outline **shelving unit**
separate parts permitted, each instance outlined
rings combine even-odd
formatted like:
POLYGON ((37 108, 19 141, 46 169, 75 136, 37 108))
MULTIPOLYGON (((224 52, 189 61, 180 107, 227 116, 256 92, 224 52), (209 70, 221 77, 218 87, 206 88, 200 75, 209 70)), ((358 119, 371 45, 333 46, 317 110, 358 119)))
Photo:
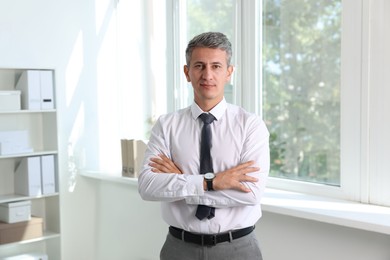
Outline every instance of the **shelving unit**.
MULTIPOLYGON (((27 130, 31 149, 33 147, 33 152, 5 155, 0 155, 0 204, 27 200, 31 200, 31 215, 43 218, 43 228, 44 232, 42 237, 5 244, 0 244, 0 259, 10 256, 35 252, 46 253, 50 259, 61 259, 60 238, 60 202, 58 164, 57 110, 56 109, 44 110, 22 110, 11 111, 0 111, 0 131, 10 131, 27 130), (44 155, 54 155, 55 164, 56 192, 47 195, 33 196, 24 196, 15 193, 14 186, 14 176, 15 170, 23 158, 44 155)), ((16 69, 0 68, 0 90, 14 90, 17 82, 23 71, 36 69, 16 69)), ((55 93, 55 81, 53 78, 53 90, 55 93)))

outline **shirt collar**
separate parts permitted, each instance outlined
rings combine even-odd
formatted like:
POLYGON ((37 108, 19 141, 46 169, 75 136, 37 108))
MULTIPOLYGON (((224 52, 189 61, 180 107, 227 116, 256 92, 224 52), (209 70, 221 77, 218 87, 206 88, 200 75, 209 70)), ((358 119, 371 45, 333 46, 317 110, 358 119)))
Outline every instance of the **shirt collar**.
MULTIPOLYGON (((218 120, 221 118, 225 111, 227 107, 227 103, 224 97, 214 108, 209 111, 210 115, 211 114, 218 120)), ((193 119, 195 120, 198 118, 200 114, 205 113, 195 102, 191 105, 191 111, 193 119)))

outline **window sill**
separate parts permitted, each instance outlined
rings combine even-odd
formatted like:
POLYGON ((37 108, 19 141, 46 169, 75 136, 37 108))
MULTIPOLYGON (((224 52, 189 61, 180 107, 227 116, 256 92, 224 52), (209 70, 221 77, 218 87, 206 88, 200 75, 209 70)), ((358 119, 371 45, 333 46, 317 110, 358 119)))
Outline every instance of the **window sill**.
POLYGON ((360 203, 343 200, 340 200, 294 192, 285 191, 273 189, 267 189, 264 197, 262 201, 262 209, 268 212, 296 217, 316 221, 332 224, 390 235, 390 208, 386 207, 360 203))
POLYGON ((136 178, 132 178, 124 177, 117 175, 112 175, 100 172, 90 171, 84 171, 79 173, 79 175, 85 177, 93 179, 101 180, 111 182, 117 183, 128 184, 135 186, 137 186, 138 182, 138 179, 136 178))
MULTIPOLYGON (((380 206, 365 204, 342 200, 333 199, 325 197, 311 195, 295 192, 291 192, 268 188, 265 193, 262 203, 262 207, 263 211, 305 219, 363 230, 375 232, 390 235, 390 208, 380 206)), ((97 172, 83 172, 79 174, 85 177, 118 183, 129 184, 135 186, 137 185, 137 179, 110 175, 97 172)))

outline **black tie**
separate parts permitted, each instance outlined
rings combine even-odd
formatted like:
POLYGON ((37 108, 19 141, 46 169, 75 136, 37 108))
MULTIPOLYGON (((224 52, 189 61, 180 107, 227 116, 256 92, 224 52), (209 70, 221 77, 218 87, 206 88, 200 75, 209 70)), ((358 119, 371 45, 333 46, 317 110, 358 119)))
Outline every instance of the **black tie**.
MULTIPOLYGON (((210 153, 211 143, 211 138, 212 138, 211 134, 210 125, 215 119, 213 115, 206 113, 204 113, 199 116, 202 120, 204 124, 202 129, 201 138, 200 161, 200 174, 204 174, 209 172, 213 172, 212 161, 210 153)), ((201 220, 207 217, 209 220, 215 216, 215 208, 204 205, 198 205, 196 213, 196 217, 201 220)))

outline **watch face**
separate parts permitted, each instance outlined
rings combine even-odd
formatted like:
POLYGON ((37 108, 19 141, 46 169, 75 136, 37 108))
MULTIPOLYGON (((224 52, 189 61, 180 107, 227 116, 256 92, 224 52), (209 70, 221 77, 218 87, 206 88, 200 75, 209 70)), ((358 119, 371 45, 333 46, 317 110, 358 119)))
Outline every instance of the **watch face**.
POLYGON ((212 173, 207 173, 204 175, 205 179, 212 179, 216 176, 212 173))

